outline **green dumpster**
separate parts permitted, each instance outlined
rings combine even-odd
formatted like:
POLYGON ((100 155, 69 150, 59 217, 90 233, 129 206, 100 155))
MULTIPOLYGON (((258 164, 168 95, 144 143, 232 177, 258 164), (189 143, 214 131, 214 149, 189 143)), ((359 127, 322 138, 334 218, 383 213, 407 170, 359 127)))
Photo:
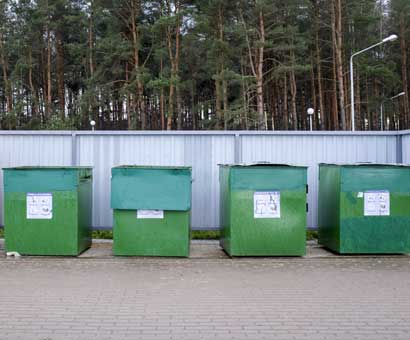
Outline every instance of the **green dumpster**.
POLYGON ((231 256, 304 256, 306 251, 306 216, 307 204, 306 200, 307 192, 307 168, 294 166, 265 163, 245 165, 220 165, 219 174, 220 187, 221 235, 220 243, 224 250, 231 256))
POLYGON ((17 252, 24 255, 58 255, 77 256, 91 245, 92 190, 92 169, 84 167, 17 167, 4 169, 4 201, 5 223, 5 244, 7 252, 17 252))
POLYGON ((401 165, 373 164, 364 163, 352 165, 320 164, 319 169, 319 242, 326 247, 341 254, 368 253, 410 253, 410 166, 401 165))
POLYGON ((190 235, 191 185, 191 167, 158 167, 136 166, 120 166, 112 169, 111 192, 111 206, 114 211, 113 251, 114 255, 123 256, 164 256, 189 257, 190 235))

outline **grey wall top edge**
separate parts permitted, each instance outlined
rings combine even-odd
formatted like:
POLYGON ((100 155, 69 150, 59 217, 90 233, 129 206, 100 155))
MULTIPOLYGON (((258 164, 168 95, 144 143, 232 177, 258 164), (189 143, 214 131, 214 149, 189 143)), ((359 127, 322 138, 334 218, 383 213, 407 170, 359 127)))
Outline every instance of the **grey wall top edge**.
POLYGON ((167 136, 199 136, 203 135, 210 136, 219 136, 252 135, 267 136, 271 135, 282 136, 393 136, 410 135, 410 130, 394 131, 309 131, 303 131, 299 130, 289 131, 248 131, 238 130, 216 131, 192 130, 178 130, 169 131, 155 130, 145 131, 135 130, 131 131, 125 130, 99 130, 95 131, 75 130, 6 130, 0 130, 0 135, 39 135, 62 136, 71 136, 75 135, 80 136, 116 136, 114 135, 125 136, 129 135, 132 136, 138 135, 149 136, 156 136, 160 135, 167 136))
POLYGON ((396 134, 401 135, 410 135, 410 130, 401 130, 396 132, 398 133, 396 134))

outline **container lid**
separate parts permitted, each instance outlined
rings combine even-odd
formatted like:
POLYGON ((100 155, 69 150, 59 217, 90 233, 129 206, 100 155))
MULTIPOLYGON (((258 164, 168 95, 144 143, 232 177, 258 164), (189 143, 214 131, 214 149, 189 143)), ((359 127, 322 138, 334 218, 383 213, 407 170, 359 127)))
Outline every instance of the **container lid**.
POLYGON ((111 192, 111 206, 113 209, 130 210, 162 210, 185 211, 190 210, 191 206, 191 185, 192 179, 190 167, 153 167, 131 166, 112 167, 111 192))
POLYGON ((410 167, 410 164, 394 163, 383 163, 363 162, 359 162, 355 163, 319 163, 319 166, 333 166, 352 167, 410 167))
POLYGON ((177 170, 192 169, 192 167, 186 166, 154 166, 136 165, 119 165, 121 166, 116 166, 112 168, 115 169, 152 169, 169 170, 173 170, 173 169, 177 170))
POLYGON ((79 170, 84 169, 93 169, 93 167, 89 166, 20 166, 16 167, 11 167, 1 168, 4 170, 66 170, 66 169, 70 170, 74 170, 79 169, 79 170))
POLYGON ((261 162, 246 163, 226 164, 218 164, 219 166, 224 167, 292 167, 303 168, 307 168, 307 166, 302 166, 290 164, 270 163, 272 162, 259 161, 261 162))

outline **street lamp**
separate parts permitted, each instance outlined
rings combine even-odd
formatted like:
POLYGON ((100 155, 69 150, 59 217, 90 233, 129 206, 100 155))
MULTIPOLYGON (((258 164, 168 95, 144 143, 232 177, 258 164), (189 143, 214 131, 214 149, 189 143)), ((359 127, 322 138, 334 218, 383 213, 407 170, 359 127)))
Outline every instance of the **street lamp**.
POLYGON ((383 131, 384 127, 383 116, 384 110, 384 102, 388 100, 392 100, 394 99, 402 96, 405 95, 405 92, 400 92, 400 93, 394 96, 389 98, 382 101, 380 105, 380 115, 381 127, 381 131, 383 131))
POLYGON ((313 131, 312 122, 312 117, 314 113, 314 109, 312 108, 308 108, 307 110, 308 118, 309 116, 310 131, 313 131))
POLYGON ((350 59, 350 63, 351 95, 351 123, 352 131, 355 131, 355 116, 354 97, 354 89, 353 68, 353 57, 354 57, 360 54, 378 46, 384 43, 396 40, 398 36, 394 34, 387 37, 378 43, 375 44, 357 52, 351 55, 350 59))
POLYGON ((95 129, 96 122, 93 120, 92 121, 91 119, 90 124, 93 132, 95 129))

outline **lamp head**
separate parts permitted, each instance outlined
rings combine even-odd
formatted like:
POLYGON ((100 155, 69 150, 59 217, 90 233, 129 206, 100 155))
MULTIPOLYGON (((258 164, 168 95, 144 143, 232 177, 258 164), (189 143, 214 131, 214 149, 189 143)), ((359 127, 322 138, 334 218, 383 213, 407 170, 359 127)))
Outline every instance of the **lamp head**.
POLYGON ((93 128, 96 124, 97 123, 93 120, 92 121, 91 119, 90 124, 93 128))
POLYGON ((308 108, 307 111, 308 116, 309 115, 313 115, 314 113, 314 109, 312 108, 308 108))
POLYGON ((398 36, 394 34, 392 35, 391 35, 387 37, 382 40, 383 43, 396 40, 398 37, 398 36))

